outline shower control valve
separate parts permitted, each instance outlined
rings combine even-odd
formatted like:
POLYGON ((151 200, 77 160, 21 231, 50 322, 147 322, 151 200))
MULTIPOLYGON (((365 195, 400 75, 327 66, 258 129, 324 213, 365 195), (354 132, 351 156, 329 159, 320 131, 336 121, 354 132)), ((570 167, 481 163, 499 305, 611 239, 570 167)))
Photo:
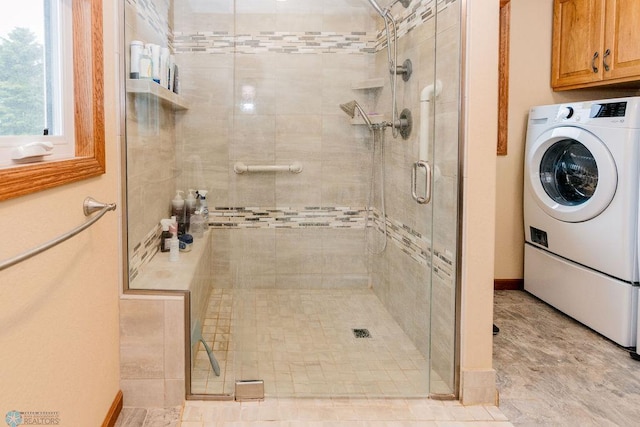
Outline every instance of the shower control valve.
POLYGON ((410 110, 405 108, 402 111, 398 120, 395 121, 395 123, 389 123, 390 126, 392 126, 400 131, 400 134, 404 140, 408 139, 411 133, 413 124, 412 115, 410 110))
POLYGON ((412 63, 410 59, 406 59, 402 65, 391 66, 390 73, 392 74, 401 75, 404 82, 408 81, 412 73, 412 63))

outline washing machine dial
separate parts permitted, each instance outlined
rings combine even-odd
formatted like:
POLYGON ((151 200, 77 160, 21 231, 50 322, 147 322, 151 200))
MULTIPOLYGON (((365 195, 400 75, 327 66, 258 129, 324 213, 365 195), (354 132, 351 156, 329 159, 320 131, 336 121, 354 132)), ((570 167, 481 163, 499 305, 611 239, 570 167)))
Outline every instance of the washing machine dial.
POLYGON ((557 115, 557 120, 561 120, 568 119, 572 117, 574 113, 574 111, 573 107, 568 106, 566 107, 560 107, 558 112, 557 115))

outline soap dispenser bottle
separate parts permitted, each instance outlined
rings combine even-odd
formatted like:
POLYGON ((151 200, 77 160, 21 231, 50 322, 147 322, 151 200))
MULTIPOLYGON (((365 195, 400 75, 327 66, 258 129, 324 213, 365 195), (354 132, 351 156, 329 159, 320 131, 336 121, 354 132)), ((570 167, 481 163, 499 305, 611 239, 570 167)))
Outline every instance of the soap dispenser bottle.
POLYGON ((185 222, 187 231, 190 231, 190 222, 191 216, 195 213, 197 201, 194 194, 195 190, 189 188, 189 193, 185 201, 185 222))
POLYGON ((207 191, 205 190, 198 190, 197 192, 199 196, 200 200, 200 209, 203 219, 203 228, 205 231, 208 229, 209 223, 209 213, 208 204, 206 199, 207 191))
POLYGON ((172 201, 172 216, 175 216, 178 224, 178 234, 180 235, 185 233, 185 202, 181 194, 183 191, 177 189, 176 195, 172 201))
POLYGON ((172 235, 169 229, 173 221, 170 219, 162 219, 161 221, 162 233, 160 239, 160 246, 159 248, 161 252, 169 252, 171 246, 169 246, 172 235))

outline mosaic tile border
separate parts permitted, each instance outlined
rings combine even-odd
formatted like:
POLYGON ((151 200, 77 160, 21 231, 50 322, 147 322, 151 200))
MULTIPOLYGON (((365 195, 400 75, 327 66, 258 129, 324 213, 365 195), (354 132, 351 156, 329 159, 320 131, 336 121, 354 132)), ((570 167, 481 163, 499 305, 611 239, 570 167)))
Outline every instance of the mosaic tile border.
MULTIPOLYGON (((254 34, 241 34, 235 35, 225 31, 218 32, 212 31, 189 33, 176 31, 173 36, 175 53, 230 54, 234 53, 245 54, 268 53, 303 54, 335 53, 348 54, 359 54, 374 53, 386 48, 386 32, 382 29, 375 32, 351 32, 347 33, 327 32, 287 32, 265 31, 254 34)), ((401 38, 419 26, 431 20, 435 14, 434 7, 437 3, 437 9, 440 13, 459 0, 436 0, 419 1, 405 10, 398 17, 398 37, 401 38)))
MULTIPOLYGON (((284 229, 307 228, 338 228, 365 229, 367 209, 363 207, 306 207, 298 209, 289 207, 277 208, 247 207, 214 207, 209 214, 210 229, 262 229, 269 228, 284 229)), ((415 261, 430 268, 433 261, 433 272, 446 283, 453 285, 455 270, 454 253, 446 248, 433 248, 433 257, 431 257, 431 242, 423 235, 402 222, 386 217, 388 238, 401 250, 415 261)), ((144 240, 136 245, 131 252, 129 274, 131 283, 136 278, 140 270, 158 252, 161 230, 159 224, 148 233, 144 240)), ((383 233, 383 225, 380 212, 376 209, 372 209, 372 220, 368 225, 383 233)))
POLYGON ((215 207, 209 214, 210 228, 307 228, 311 227, 364 229, 366 208, 336 207, 305 207, 300 209, 292 208, 269 208, 249 207, 237 208, 215 207))
POLYGON ((267 53, 307 54, 330 53, 360 54, 369 53, 374 53, 376 48, 375 33, 355 32, 343 34, 332 32, 282 32, 270 31, 253 34, 245 34, 233 35, 226 32, 205 32, 189 33, 175 32, 174 37, 174 44, 176 53, 246 54, 267 53))
MULTIPOLYGON (((397 220, 386 217, 388 238, 403 252, 417 262, 430 269, 433 261, 433 272, 446 283, 453 286, 455 277, 455 253, 446 248, 438 247, 433 248, 433 257, 431 257, 431 241, 417 231, 397 220)), ((376 209, 373 210, 375 226, 380 233, 383 233, 383 225, 380 212, 376 209)))
POLYGON ((129 252, 129 277, 130 283, 134 281, 143 266, 147 264, 159 250, 160 238, 162 231, 160 224, 159 224, 151 230, 145 237, 142 242, 138 242, 129 252))

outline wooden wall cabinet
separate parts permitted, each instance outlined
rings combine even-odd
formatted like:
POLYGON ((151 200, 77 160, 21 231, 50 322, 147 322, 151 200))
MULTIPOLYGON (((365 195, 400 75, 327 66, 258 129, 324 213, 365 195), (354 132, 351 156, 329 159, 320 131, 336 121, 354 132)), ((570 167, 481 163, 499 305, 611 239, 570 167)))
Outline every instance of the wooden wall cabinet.
POLYGON ((552 70, 551 85, 554 90, 563 90, 614 84, 619 85, 640 86, 640 0, 554 0, 552 60, 552 70))

